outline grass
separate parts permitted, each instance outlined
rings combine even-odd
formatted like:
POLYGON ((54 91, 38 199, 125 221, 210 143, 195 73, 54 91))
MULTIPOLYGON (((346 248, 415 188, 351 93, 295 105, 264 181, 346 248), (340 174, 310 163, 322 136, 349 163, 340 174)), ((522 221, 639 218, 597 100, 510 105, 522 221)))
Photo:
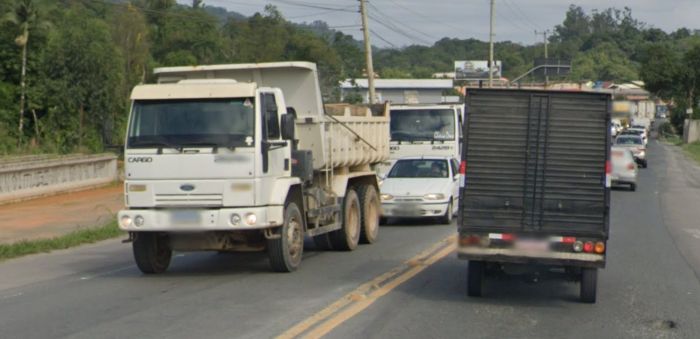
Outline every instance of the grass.
POLYGON ((663 140, 662 141, 676 146, 680 146, 684 143, 683 142, 681 137, 675 134, 669 134, 671 135, 666 135, 659 137, 663 140))
POLYGON ((700 164, 700 142, 696 142, 690 144, 682 145, 683 150, 693 159, 698 163, 700 164))
POLYGON ((44 253, 56 250, 71 248, 79 245, 93 243, 126 234, 118 228, 116 220, 104 226, 77 230, 62 236, 48 239, 32 240, 26 240, 10 244, 0 244, 0 261, 38 253, 44 253))

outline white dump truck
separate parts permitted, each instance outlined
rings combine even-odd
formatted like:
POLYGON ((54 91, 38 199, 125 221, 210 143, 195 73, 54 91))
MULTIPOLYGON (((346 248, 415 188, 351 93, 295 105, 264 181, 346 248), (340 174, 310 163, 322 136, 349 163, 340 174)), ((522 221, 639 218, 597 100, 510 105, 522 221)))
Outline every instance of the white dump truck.
POLYGON ((127 209, 118 213, 119 227, 129 233, 137 266, 145 273, 160 273, 168 268, 173 251, 267 251, 273 271, 287 272, 297 270, 302 258, 305 236, 311 236, 316 244, 325 249, 354 250, 359 242, 372 243, 377 239, 380 208, 376 175, 371 166, 389 158, 389 128, 388 105, 358 106, 340 104, 323 106, 315 64, 306 62, 260 63, 161 68, 156 69, 157 83, 134 87, 131 97, 133 101, 125 147, 125 192, 127 209))
POLYGON ((385 174, 397 159, 410 156, 450 156, 456 159, 460 158, 462 130, 463 104, 411 104, 409 105, 391 105, 390 112, 390 159, 379 166, 377 172, 381 175, 385 174))

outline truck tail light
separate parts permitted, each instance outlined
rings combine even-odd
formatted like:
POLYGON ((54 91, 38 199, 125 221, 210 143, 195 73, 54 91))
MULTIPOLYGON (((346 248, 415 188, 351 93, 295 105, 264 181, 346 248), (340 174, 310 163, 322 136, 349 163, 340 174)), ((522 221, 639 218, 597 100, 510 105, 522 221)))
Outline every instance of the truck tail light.
POLYGON ((573 248, 574 252, 582 252, 584 246, 582 241, 576 241, 575 243, 574 241, 573 248))
POLYGON ((568 244, 572 244, 576 242, 576 238, 574 237, 563 237, 562 239, 562 243, 568 244))
POLYGON ((587 253, 592 253, 594 250, 594 246, 593 242, 589 241, 588 241, 584 243, 583 247, 583 251, 587 253))
POLYGON ((473 246, 481 244, 481 237, 477 235, 471 234, 473 235, 460 235, 460 239, 459 240, 460 246, 473 246))
POLYGON ((598 241, 600 242, 596 242, 594 250, 596 254, 601 254, 605 252, 605 243, 598 241))

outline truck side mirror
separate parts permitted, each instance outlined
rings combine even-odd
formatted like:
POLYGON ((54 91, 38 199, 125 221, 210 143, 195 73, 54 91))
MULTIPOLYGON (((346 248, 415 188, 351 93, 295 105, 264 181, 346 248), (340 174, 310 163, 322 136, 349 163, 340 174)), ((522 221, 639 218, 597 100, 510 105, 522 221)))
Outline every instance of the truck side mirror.
POLYGON ((295 140, 295 118, 293 114, 288 113, 281 116, 281 134, 283 140, 295 140))

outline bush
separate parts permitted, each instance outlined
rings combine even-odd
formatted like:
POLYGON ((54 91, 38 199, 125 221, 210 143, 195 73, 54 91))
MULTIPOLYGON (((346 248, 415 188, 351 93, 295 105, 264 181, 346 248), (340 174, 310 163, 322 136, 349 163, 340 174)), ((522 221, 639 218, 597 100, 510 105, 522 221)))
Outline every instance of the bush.
POLYGON ((658 126, 657 131, 658 129, 659 136, 666 138, 678 134, 675 129, 673 125, 669 122, 663 122, 662 124, 658 126))

